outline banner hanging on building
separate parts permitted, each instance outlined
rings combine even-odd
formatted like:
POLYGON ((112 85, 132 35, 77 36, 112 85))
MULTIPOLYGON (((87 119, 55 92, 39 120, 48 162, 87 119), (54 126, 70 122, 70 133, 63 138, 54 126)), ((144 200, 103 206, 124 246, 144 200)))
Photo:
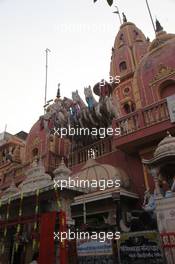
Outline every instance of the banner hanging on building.
POLYGON ((96 264, 105 263, 114 263, 112 241, 107 239, 103 242, 98 241, 100 240, 86 239, 82 239, 84 240, 77 240, 77 246, 78 262, 79 264, 98 263, 96 264))
POLYGON ((170 117, 171 122, 174 123, 175 123, 175 95, 173 95, 168 97, 167 96, 167 101, 168 109, 170 117))
POLYGON ((122 264, 159 264, 163 264, 164 262, 160 246, 160 243, 157 232, 151 231, 149 232, 140 232, 123 234, 121 237, 120 244, 120 257, 122 261, 122 264))
POLYGON ((86 239, 82 240, 77 240, 77 248, 78 256, 96 255, 103 255, 107 254, 112 255, 112 241, 107 239, 103 242, 98 241, 98 240, 89 239, 86 239))

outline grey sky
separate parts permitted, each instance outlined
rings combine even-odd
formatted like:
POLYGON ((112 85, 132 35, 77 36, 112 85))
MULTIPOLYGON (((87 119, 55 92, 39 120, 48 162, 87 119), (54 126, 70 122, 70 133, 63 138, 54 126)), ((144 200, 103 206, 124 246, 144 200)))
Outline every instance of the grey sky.
MULTIPOLYGON (((111 52, 115 37, 119 27, 118 17, 113 14, 114 8, 107 5, 105 0, 99 0, 95 5, 92 0, 0 0, 0 107, 0 133, 4 130, 5 124, 7 124, 7 131, 15 133, 22 129, 28 132, 33 124, 43 112, 45 73, 45 55, 44 51, 46 47, 50 49, 49 60, 48 87, 48 99, 55 98, 57 87, 57 83, 61 82, 61 95, 71 97, 71 91, 78 89, 83 98, 83 87, 88 85, 92 86, 101 79, 108 78, 111 52)), ((146 35, 153 39, 154 35, 148 12, 146 8, 145 0, 118 0, 117 3, 121 11, 125 12, 128 20, 134 22, 146 35)), ((175 18, 174 14, 175 6, 175 0, 162 1, 158 0, 149 0, 154 19, 156 15, 167 32, 174 32, 175 18)))

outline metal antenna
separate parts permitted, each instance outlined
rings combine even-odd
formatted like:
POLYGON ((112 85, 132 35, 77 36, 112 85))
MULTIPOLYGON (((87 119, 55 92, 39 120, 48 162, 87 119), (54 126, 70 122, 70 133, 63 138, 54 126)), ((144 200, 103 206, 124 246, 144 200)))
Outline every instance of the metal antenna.
POLYGON ((151 20, 155 34, 156 34, 156 30, 155 26, 151 12, 149 5, 148 0, 146 0, 146 3, 148 10, 151 20))
POLYGON ((120 13, 118 6, 115 6, 116 10, 116 11, 113 12, 113 13, 118 15, 120 23, 120 25, 122 25, 122 21, 120 13))
POLYGON ((48 52, 51 52, 47 47, 45 51, 46 53, 46 70, 45 85, 45 94, 44 101, 44 105, 46 105, 47 101, 47 86, 48 72, 48 52))

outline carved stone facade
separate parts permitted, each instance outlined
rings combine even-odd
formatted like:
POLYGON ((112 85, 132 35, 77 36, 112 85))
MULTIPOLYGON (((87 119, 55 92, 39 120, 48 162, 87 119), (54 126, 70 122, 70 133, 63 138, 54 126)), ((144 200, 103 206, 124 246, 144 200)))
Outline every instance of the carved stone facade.
POLYGON ((167 261, 167 263, 173 264, 175 259, 175 251, 174 247, 175 235, 175 179, 175 137, 172 137, 169 132, 168 134, 159 144, 154 153, 154 156, 152 160, 142 160, 149 168, 151 172, 155 182, 155 194, 154 199, 155 207, 151 209, 156 213, 158 226, 160 234, 162 237, 163 245, 167 261))

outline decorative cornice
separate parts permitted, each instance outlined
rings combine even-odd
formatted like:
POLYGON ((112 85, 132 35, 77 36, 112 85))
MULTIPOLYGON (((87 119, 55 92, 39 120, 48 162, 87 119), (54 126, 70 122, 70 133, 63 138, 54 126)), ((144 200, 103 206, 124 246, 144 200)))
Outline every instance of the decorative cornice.
POLYGON ((156 83, 160 81, 173 75, 175 75, 175 68, 170 68, 170 67, 163 65, 165 64, 160 64, 158 69, 158 73, 155 75, 153 79, 149 84, 151 86, 155 85, 156 83))

